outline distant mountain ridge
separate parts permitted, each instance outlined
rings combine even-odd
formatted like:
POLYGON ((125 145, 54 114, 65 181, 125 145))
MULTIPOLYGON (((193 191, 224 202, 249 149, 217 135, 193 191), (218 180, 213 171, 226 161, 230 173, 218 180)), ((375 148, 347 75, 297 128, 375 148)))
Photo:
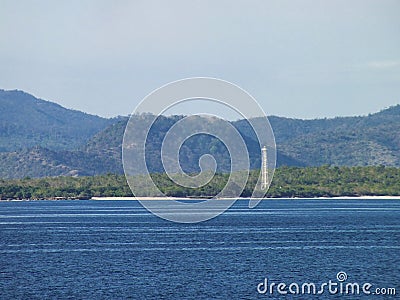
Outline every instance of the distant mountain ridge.
POLYGON ((85 143, 94 135, 116 121, 115 119, 108 119, 74 110, 67 109, 55 103, 40 99, 22 91, 16 90, 7 91, 0 89, 0 152, 5 152, 28 148, 39 145, 50 149, 57 150, 65 149, 72 150, 85 143))
MULTIPOLYGON (((57 104, 36 98, 24 92, 0 90, 0 178, 10 178, 56 176, 60 175, 71 176, 93 175, 109 173, 122 173, 121 151, 122 139, 128 117, 107 119, 64 108, 57 104)), ((302 166, 341 165, 373 165, 400 166, 400 104, 367 116, 357 117, 341 117, 329 119, 302 120, 270 116, 269 120, 274 131, 277 145, 277 165, 302 166)), ((184 150, 183 169, 190 171, 196 171, 199 155, 213 151, 220 159, 223 169, 228 167, 223 150, 213 139, 202 137, 201 142, 191 141, 184 150)), ((157 153, 154 149, 170 126, 181 117, 163 117, 154 139, 150 141, 149 166, 151 171, 163 172, 157 160, 157 153)), ((253 169, 259 165, 259 146, 243 119, 232 123, 242 134, 249 149, 253 169)))
POLYGON ((302 120, 284 119, 277 117, 269 117, 271 124, 274 129, 277 143, 281 151, 290 156, 308 165, 318 166, 323 164, 356 166, 375 165, 400 166, 400 104, 381 111, 377 113, 362 117, 345 117, 330 119, 308 120, 302 120))

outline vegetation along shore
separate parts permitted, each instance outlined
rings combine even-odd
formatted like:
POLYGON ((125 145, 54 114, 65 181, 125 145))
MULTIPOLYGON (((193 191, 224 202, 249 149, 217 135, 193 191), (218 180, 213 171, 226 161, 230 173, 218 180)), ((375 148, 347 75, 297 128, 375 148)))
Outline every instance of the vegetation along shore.
MULTIPOLYGON (((354 167, 343 167, 322 166, 318 167, 281 167, 276 170, 272 184, 266 197, 271 198, 303 198, 326 197, 394 196, 400 196, 400 168, 380 166, 354 167)), ((132 193, 123 175, 108 174, 95 176, 73 177, 64 176, 40 178, 6 179, 0 179, 0 200, 37 199, 84 199, 108 197, 133 197, 132 193)), ((172 197, 203 198, 212 197, 218 194, 228 179, 228 174, 217 174, 211 182, 204 187, 193 189, 180 187, 171 182, 165 174, 152 174, 153 179, 166 196, 172 197)), ((241 196, 249 197, 258 177, 258 171, 251 171, 246 187, 241 196)))

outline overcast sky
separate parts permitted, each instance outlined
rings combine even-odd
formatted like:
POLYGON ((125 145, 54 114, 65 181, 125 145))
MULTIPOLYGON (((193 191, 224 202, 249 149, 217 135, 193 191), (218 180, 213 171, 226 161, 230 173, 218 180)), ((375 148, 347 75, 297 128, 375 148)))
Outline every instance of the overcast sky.
POLYGON ((187 77, 208 76, 228 80, 244 88, 258 100, 268 115, 309 118, 367 114, 400 103, 400 0, 322 1, 220 1, 216 0, 206 1, 147 1, 84 1, 28 1, 0 0, 0 88, 24 90, 38 97, 56 102, 64 106, 107 117, 131 113, 140 100, 153 90, 169 82, 187 77))

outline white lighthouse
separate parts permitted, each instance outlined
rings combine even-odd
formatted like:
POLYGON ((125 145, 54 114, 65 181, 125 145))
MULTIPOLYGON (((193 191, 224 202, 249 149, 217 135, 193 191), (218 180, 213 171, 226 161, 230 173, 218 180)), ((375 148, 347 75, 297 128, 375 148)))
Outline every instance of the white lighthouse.
POLYGON ((262 160, 261 169, 261 189, 263 190, 267 189, 268 185, 268 176, 267 151, 267 147, 265 146, 263 146, 261 150, 261 156, 262 160))

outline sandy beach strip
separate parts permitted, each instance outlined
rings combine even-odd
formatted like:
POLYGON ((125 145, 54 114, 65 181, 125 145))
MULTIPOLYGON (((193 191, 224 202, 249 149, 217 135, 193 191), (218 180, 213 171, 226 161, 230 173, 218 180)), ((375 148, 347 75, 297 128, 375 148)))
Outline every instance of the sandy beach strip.
MULTIPOLYGON (((298 197, 290 198, 252 198, 254 200, 260 199, 261 200, 279 200, 283 199, 294 200, 308 199, 313 200, 328 200, 332 199, 339 200, 400 200, 400 196, 366 196, 352 197, 345 196, 341 197, 326 197, 304 198, 296 198, 298 197)), ((190 198, 168 197, 93 197, 89 200, 141 200, 139 201, 146 200, 209 200, 206 198, 190 198)), ((221 198, 218 200, 232 200, 232 198, 221 198)), ((250 198, 234 198, 240 200, 249 200, 250 198)))

